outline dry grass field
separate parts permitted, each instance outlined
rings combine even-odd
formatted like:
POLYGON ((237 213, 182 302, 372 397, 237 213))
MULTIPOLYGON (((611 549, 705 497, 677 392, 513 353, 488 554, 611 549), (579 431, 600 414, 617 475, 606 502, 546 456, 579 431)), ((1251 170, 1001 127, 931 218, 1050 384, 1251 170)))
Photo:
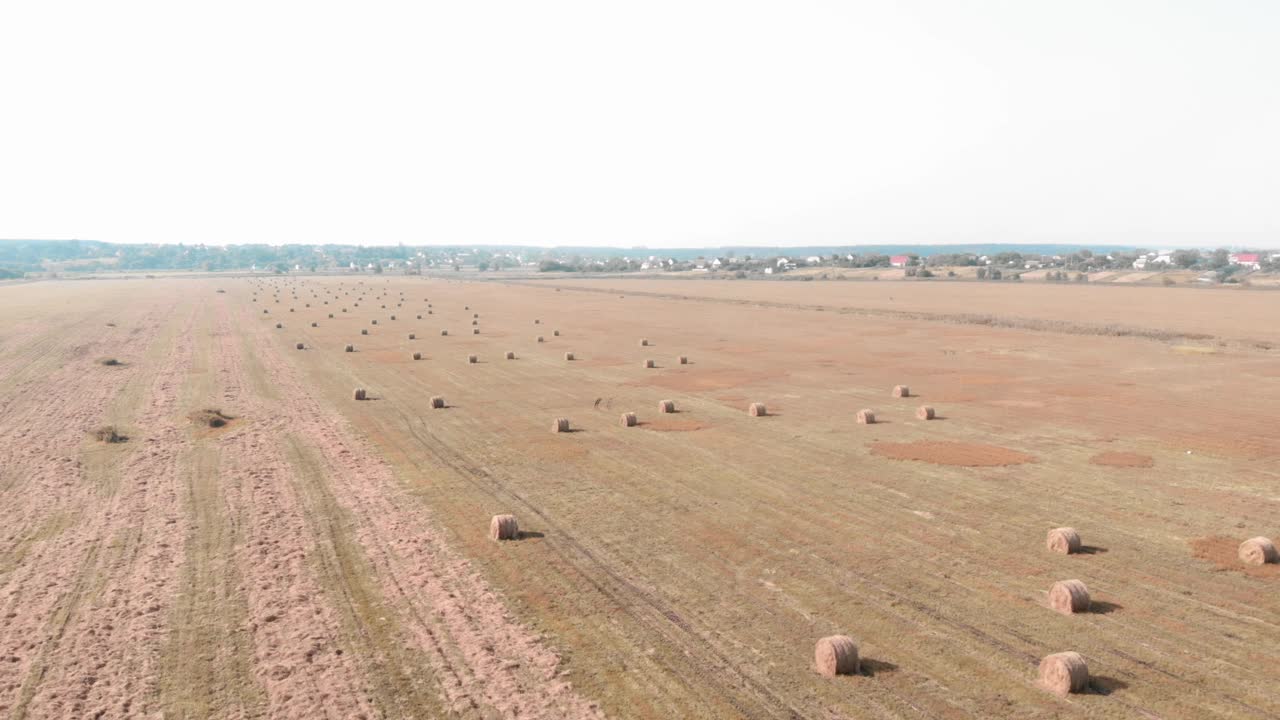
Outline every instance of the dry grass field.
POLYGON ((1268 292, 1031 284, 696 282, 621 279, 487 282, 373 277, 91 281, 0 286, 0 718, 1277 718, 1280 710, 1280 564, 1246 568, 1235 557, 1242 539, 1280 536, 1280 350, 1277 297, 1268 292), (1059 698, 1034 684, 1040 657, 1077 650, 1092 674, 1088 691, 1059 698), (830 679, 814 671, 814 642, 837 633, 858 641, 863 671, 830 679), (1048 608, 1049 586, 1070 578, 1088 585, 1093 611, 1065 616, 1048 608), (1062 525, 1080 531, 1084 552, 1060 556, 1045 549, 1046 531, 1062 525), (513 542, 489 540, 490 517, 514 513, 522 534, 513 542), (99 442, 94 431, 110 424, 125 441, 99 442), (861 408, 874 410, 875 425, 854 421, 861 408), (919 405, 935 407, 937 419, 917 420, 919 405), (550 431, 562 416, 573 431, 550 431))

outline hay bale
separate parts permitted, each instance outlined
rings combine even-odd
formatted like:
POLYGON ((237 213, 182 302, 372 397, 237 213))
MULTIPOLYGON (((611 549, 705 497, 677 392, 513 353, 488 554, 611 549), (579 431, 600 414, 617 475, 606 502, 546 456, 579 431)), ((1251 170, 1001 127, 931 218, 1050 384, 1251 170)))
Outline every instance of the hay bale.
POLYGON ((480 334, 480 329, 478 328, 473 328, 473 335, 477 335, 480 334))
POLYGON ((569 432, 570 428, 569 419, 561 417, 562 418, 556 418, 553 422, 552 433, 560 433, 569 432))
POLYGON ((448 331, 446 330, 441 330, 440 333, 441 336, 446 336, 448 335, 448 331))
POLYGON ((656 362, 652 359, 646 359, 644 362, 644 368, 649 369, 656 368, 656 362))
POLYGON ((632 412, 626 412, 621 414, 620 422, 623 427, 632 427, 636 426, 638 422, 636 413, 632 412))
POLYGON ((127 441, 127 437, 120 433, 115 425, 105 425, 94 430, 91 434, 97 441, 105 443, 122 443, 127 441))
POLYGON ((573 352, 566 352, 564 355, 564 359, 567 361, 572 361, 575 359, 574 354, 573 352))
POLYGON ((676 409, 674 401, 670 400, 661 400, 659 404, 659 413, 674 413, 676 409))
POLYGON ((477 326, 478 324, 478 320, 472 320, 471 325, 473 326, 477 326))
POLYGON ((278 329, 282 329, 283 326, 282 323, 277 322, 275 326, 277 330, 278 329))
POLYGON ((876 424, 875 412, 870 409, 863 409, 857 412, 856 418, 857 424, 876 424))
POLYGON ((541 343, 545 342, 544 341, 544 337, 540 335, 536 337, 536 342, 541 343))
POLYGON ((683 365, 688 365, 688 357, 682 355, 677 358, 678 364, 683 365))
POLYGON ((1246 540, 1239 546, 1238 555, 1242 562, 1252 565, 1260 565, 1280 562, 1280 554, 1271 540, 1260 536, 1246 540))
POLYGON ((649 344, 648 340, 646 339, 641 339, 639 342, 640 346, 648 346, 649 344))
POLYGON ((916 413, 916 417, 921 420, 933 420, 935 417, 935 411, 933 407, 925 405, 918 407, 916 413))
POLYGON ((365 389, 361 388, 356 388, 353 393, 354 400, 361 401, 366 399, 367 395, 365 389))
POLYGON ((514 515, 506 514, 493 516, 490 527, 490 537, 494 540, 511 540, 518 538, 518 524, 514 515))
POLYGON ((408 339, 411 340, 416 340, 416 334, 412 333, 411 333, 409 334, 408 335, 408 339))
POLYGON ((1060 696, 1064 696, 1074 692, 1081 692, 1087 688, 1089 681, 1089 674, 1087 665, 1081 654, 1074 652, 1063 652, 1049 655, 1043 658, 1039 666, 1039 684, 1044 688, 1060 696))
POLYGON ((896 385, 893 389, 893 397, 901 398, 910 397, 910 391, 908 386, 902 385, 896 385))
POLYGON ((1081 550, 1081 538, 1075 529, 1068 527, 1060 527, 1048 531, 1046 543, 1047 548, 1053 552, 1064 554, 1076 553, 1081 550))
POLYGON ((848 674, 857 674, 860 670, 860 662, 856 642, 850 637, 842 635, 823 637, 817 641, 815 648, 815 667, 818 673, 824 676, 831 677, 848 674))
POLYGON ((1048 594, 1048 602, 1050 607, 1057 612, 1064 614, 1082 613, 1090 610, 1091 602, 1088 590, 1082 581, 1075 579, 1055 582, 1051 587, 1048 594))
POLYGON ((749 405, 748 412, 750 416, 757 417, 763 417, 767 415, 767 407, 762 403, 754 402, 749 405))
POLYGON ((473 317, 474 319, 478 319, 480 316, 477 314, 479 313, 473 313, 473 317))
POLYGON ((560 332, 557 328, 557 330, 553 330, 553 335, 556 336, 560 336, 560 332))
POLYGON ((416 361, 421 360, 422 357, 421 352, 415 352, 413 353, 412 354, 412 359, 416 361))
POLYGON ((474 354, 469 354, 467 357, 468 364, 474 364, 478 363, 478 356, 474 354))
POLYGON ((396 316, 393 314, 389 316, 389 319, 393 321, 396 320, 396 316))
POLYGON ((505 359, 510 360, 512 360, 516 358, 515 352, 511 351, 507 351, 505 354, 505 359))
POLYGON ((540 324, 540 319, 536 319, 533 321, 535 325, 540 324))
POLYGON ((354 352, 355 349, 353 344, 346 344, 345 347, 345 352, 354 352))
POLYGON ((297 350, 303 350, 304 348, 304 343, 300 342, 298 342, 295 346, 297 350))
POLYGON ((263 311, 264 314, 268 314, 269 312, 269 310, 264 308, 263 311))
POLYGON ((314 328, 319 326, 317 322, 312 322, 310 326, 314 328))
POLYGON ((432 396, 429 401, 431 409, 441 409, 446 407, 445 399, 441 396, 432 396))
POLYGON ((370 321, 372 325, 377 325, 378 323, 377 319, 374 319, 370 321))
POLYGON ((416 317, 417 320, 421 320, 422 319, 422 315, 420 314, 419 313, 416 317))
POLYGON ((362 328, 361 330, 361 334, 364 335, 368 335, 369 333, 367 328, 362 328))

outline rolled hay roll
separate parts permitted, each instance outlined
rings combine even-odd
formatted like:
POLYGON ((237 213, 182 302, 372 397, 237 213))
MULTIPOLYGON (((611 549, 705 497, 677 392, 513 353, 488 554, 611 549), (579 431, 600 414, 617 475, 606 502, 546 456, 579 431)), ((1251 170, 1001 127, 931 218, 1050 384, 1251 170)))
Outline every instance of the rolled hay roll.
POLYGON ((345 352, 354 352, 355 349, 353 344, 346 344, 345 347, 345 352))
POLYGON ((290 307, 292 308, 289 308, 289 312, 293 313, 294 312, 295 312, 294 308, 290 307))
POLYGON ((557 330, 553 330, 553 336, 560 336, 560 332, 557 328, 557 330))
POLYGON ((1053 552, 1064 554, 1070 554, 1079 552, 1082 546, 1080 536, 1075 529, 1068 527, 1059 527, 1049 531, 1047 536, 1046 543, 1047 548, 1053 552))
POLYGON ((276 323, 276 326, 275 324, 276 329, 282 329, 283 326, 282 323, 276 323))
POLYGON ((422 319, 422 315, 418 314, 416 317, 417 320, 421 320, 422 319))
POLYGON ((264 308, 263 311, 264 314, 268 314, 269 312, 269 310, 264 308))
POLYGON ((1048 602, 1051 609, 1066 615, 1088 612, 1092 606, 1088 590, 1082 581, 1073 579, 1055 582, 1051 587, 1048 594, 1048 602))
POLYGON ((295 346, 297 350, 303 350, 304 348, 304 343, 300 342, 296 342, 295 346))
POLYGON ((469 304, 468 306, 464 306, 464 310, 469 310, 469 304))
POLYGON ((441 409, 446 407, 445 399, 441 396, 432 396, 429 401, 431 409, 441 409))
POLYGON ((490 537, 494 540, 511 540, 518 538, 518 525, 517 520, 514 515, 506 514, 493 516, 490 527, 490 537))
POLYGON ((478 315, 478 313, 473 313, 473 319, 477 319, 481 316, 478 315))
POLYGON ((428 315, 432 315, 433 314, 433 310, 428 310, 427 313, 428 315))
POLYGON ((563 358, 567 361, 572 361, 576 358, 575 357, 573 352, 566 352, 563 358))
POLYGON ((544 337, 540 335, 536 337, 536 342, 541 343, 545 342, 544 337))
POLYGON ((652 359, 646 359, 644 362, 644 368, 649 369, 656 368, 656 362, 652 359))
POLYGON ((1087 665, 1083 657, 1078 652, 1053 653, 1042 659, 1039 666, 1039 683, 1043 688, 1061 696, 1084 691, 1089 684, 1089 674, 1087 665))
POLYGON ((393 314, 389 316, 390 321, 391 320, 394 321, 397 319, 395 315, 393 314))
POLYGON ((556 418, 553 422, 552 433, 562 433, 569 432, 570 428, 569 418, 556 418))
POLYGON ((749 405, 748 412, 750 416, 757 417, 763 417, 767 415, 767 407, 762 403, 754 402, 749 405))
POLYGON ((477 335, 480 334, 480 329, 478 328, 473 328, 473 335, 477 335))
POLYGON ((688 357, 682 355, 677 358, 678 364, 683 365, 688 365, 688 357))
POLYGON ((353 393, 354 400, 361 401, 366 400, 367 396, 366 390, 363 388, 356 388, 353 393))
POLYGON ((378 323, 377 319, 374 319, 370 321, 372 325, 377 325, 378 323))
POLYGON ((842 635, 823 637, 817 641, 815 648, 815 668, 822 676, 833 677, 840 675, 857 674, 860 670, 860 662, 856 642, 850 637, 842 635))
POLYGON ((318 322, 312 322, 311 325, 312 328, 318 327, 318 322))
POLYGON ((1255 565, 1261 565, 1280 562, 1280 555, 1272 541, 1268 538, 1259 536, 1246 540, 1239 546, 1238 553, 1239 559, 1246 564, 1255 565))
POLYGON ((925 405, 918 407, 916 413, 916 417, 921 420, 933 420, 935 417, 935 411, 933 407, 925 405))
POLYGON ((416 335, 415 333, 411 333, 409 334, 408 335, 408 339, 411 340, 416 340, 416 335))
POLYGON ((659 413, 674 413, 676 409, 674 401, 670 400, 661 400, 659 404, 659 413))
POLYGON ((441 336, 446 336, 448 335, 448 331, 446 330, 441 330, 440 333, 441 336))
POLYGON ((510 360, 512 360, 516 358, 515 353, 512 351, 507 351, 505 354, 505 359, 510 360))
POLYGON ((870 409, 861 409, 856 416, 856 422, 859 424, 876 424, 875 412, 870 409))
POLYGON ((361 334, 364 335, 368 335, 369 333, 367 328, 362 328, 361 330, 361 334))
POLYGON ((477 326, 478 324, 478 320, 472 320, 471 325, 473 326, 477 326))
POLYGON ((638 421, 637 418, 636 413, 632 412, 626 412, 621 414, 620 422, 623 427, 632 427, 636 426, 638 421))
POLYGON ((536 325, 541 323, 540 319, 535 319, 532 323, 536 325))
POLYGON ((412 359, 416 361, 421 360, 422 356, 421 352, 415 352, 413 353, 412 354, 412 359))
POLYGON ((344 307, 344 308, 341 309, 341 312, 345 313, 348 312, 348 309, 344 307))
POLYGON ((910 391, 908 386, 902 385, 896 385, 893 389, 893 397, 901 398, 910 397, 910 391))
POLYGON ((641 339, 639 342, 640 346, 648 346, 650 342, 646 339, 641 339))
POLYGON ((478 363, 478 356, 474 354, 469 354, 467 357, 468 364, 474 364, 478 363))

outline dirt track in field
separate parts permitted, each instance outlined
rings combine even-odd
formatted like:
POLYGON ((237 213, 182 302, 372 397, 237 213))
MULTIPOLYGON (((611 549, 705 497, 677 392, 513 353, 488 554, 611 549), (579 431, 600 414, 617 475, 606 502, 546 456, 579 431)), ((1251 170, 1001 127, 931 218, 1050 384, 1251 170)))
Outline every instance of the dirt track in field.
POLYGON ((412 277, 42 283, 0 288, 0 436, 10 440, 0 479, 0 717, 930 718, 1049 717, 1269 718, 1280 715, 1280 598, 1275 567, 1243 568, 1233 558, 1240 539, 1280 535, 1280 451, 1273 433, 1280 358, 1245 340, 1269 337, 1267 294, 1130 288, 890 283, 736 283, 611 280, 496 284, 412 277), (1059 700, 1032 685, 1038 657, 1067 649, 1083 652, 1095 677, 1090 693, 1059 700), (859 639, 865 673, 825 680, 811 670, 814 640, 839 632, 859 639), (1093 593, 1095 613, 1065 618, 1044 607, 1049 585, 1081 578, 1093 593), (1064 524, 1082 532, 1086 552, 1064 558, 1044 551, 1044 531, 1064 524), (490 516, 516 513, 523 537, 501 545, 486 538, 490 516), (946 321, 947 312, 997 313, 1005 306, 1023 327, 946 321), (189 413, 213 407, 234 418, 222 429, 194 425, 189 413), (1125 320, 1153 331, 1145 336, 1080 332, 1125 320), (130 440, 105 446, 87 435, 101 424, 116 424, 130 440), (575 432, 551 434, 552 418, 570 417, 575 432), (855 411, 875 409, 876 425, 856 425, 855 411), (920 403, 936 407, 940 420, 917 420, 920 403), (748 403, 766 403, 768 417, 748 417, 748 403), (890 397, 894 384, 911 385, 913 398, 890 397))

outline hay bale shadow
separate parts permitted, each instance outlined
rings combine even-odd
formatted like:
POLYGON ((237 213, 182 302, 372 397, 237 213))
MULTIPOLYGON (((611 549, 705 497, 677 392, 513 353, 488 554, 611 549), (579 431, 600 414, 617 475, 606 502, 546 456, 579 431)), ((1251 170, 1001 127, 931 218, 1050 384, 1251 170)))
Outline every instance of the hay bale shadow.
POLYGON ((1092 600, 1090 603, 1090 608, 1089 612, 1093 614, 1109 614, 1123 609, 1122 605, 1106 601, 1092 600))
POLYGON ((516 540, 537 539, 545 538, 545 534, 541 532, 520 530, 517 534, 516 540))
POLYGON ((1081 554, 1090 555, 1108 553, 1108 548, 1098 546, 1082 545, 1075 554, 1081 554))
POLYGON ((1088 688, 1088 694, 1093 694, 1105 696, 1109 695, 1118 690, 1122 690, 1130 687, 1127 682, 1112 677, 1095 675, 1090 678, 1088 688))
POLYGON ((863 658, 860 661, 859 675, 867 677, 873 677, 878 673, 884 673, 896 671, 898 667, 897 665, 889 662, 863 658))

